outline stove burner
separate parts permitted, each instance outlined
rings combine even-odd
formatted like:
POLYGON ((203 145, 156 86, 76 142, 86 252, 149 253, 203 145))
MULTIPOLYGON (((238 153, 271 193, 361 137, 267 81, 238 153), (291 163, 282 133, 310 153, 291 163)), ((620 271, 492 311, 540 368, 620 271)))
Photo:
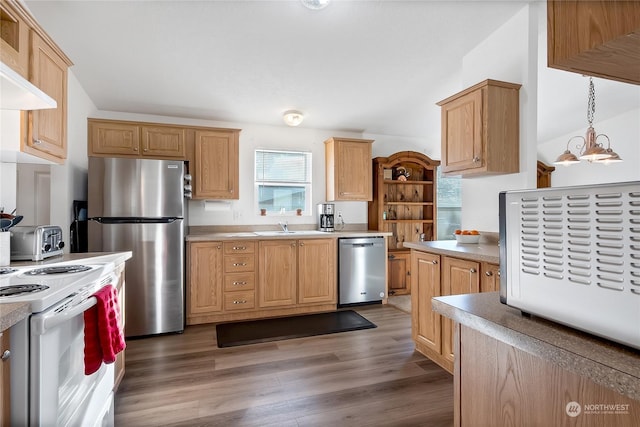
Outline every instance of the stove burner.
POLYGON ((25 294, 30 293, 34 293, 49 289, 49 287, 44 285, 34 284, 25 284, 21 285, 12 285, 0 288, 0 297, 12 296, 25 294))
POLYGON ((53 274, 74 273, 86 271, 92 268, 87 266, 81 265, 66 265, 64 266, 54 266, 41 268, 27 271, 25 274, 28 275, 44 275, 53 274))
POLYGON ((9 267, 1 267, 0 270, 0 275, 10 274, 17 271, 17 269, 9 267))

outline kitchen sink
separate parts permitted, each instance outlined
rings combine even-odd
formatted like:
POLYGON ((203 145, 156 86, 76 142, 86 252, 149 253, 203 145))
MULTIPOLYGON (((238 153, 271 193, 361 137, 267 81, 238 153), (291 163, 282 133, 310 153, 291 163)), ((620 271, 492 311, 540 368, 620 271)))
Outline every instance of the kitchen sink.
POLYGON ((262 236, 266 237, 273 236, 294 236, 307 235, 324 234, 328 234, 325 232, 314 230, 307 230, 285 231, 279 230, 277 231, 255 231, 254 234, 258 236, 262 236))

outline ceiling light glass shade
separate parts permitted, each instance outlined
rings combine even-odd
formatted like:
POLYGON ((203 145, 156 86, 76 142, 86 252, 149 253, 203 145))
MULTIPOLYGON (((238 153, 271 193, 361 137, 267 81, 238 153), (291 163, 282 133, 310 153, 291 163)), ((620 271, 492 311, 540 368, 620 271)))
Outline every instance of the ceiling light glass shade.
POLYGON ((585 150, 585 152, 578 158, 581 160, 594 161, 603 160, 609 158, 610 156, 606 149, 598 145, 594 145, 585 150))
POLYGON ((289 126, 293 126, 294 127, 299 125, 303 121, 304 117, 303 113, 299 111, 293 110, 288 110, 283 113, 283 119, 285 123, 289 126))
POLYGON ((572 153, 568 150, 565 150, 564 153, 559 156, 558 157, 554 163, 554 164, 567 166, 571 164, 580 163, 580 160, 572 153))
POLYGON ((606 164, 611 163, 618 163, 623 161, 617 153, 615 152, 610 148, 609 147, 606 151, 609 156, 609 157, 604 159, 598 160, 595 161, 597 162, 606 164))
POLYGON ((301 0, 302 4, 306 7, 313 10, 319 10, 324 8, 329 5, 330 0, 301 0))

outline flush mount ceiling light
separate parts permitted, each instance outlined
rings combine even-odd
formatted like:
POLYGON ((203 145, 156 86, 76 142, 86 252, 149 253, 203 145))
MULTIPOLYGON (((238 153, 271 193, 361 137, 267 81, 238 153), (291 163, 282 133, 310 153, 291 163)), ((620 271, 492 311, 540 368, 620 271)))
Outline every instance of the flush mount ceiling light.
POLYGON ((302 4, 306 7, 313 10, 317 10, 324 9, 329 4, 330 0, 301 0, 302 4))
POLYGON ((568 166, 576 163, 580 163, 580 160, 586 160, 591 163, 593 162, 602 163, 610 163, 623 162, 618 154, 613 151, 610 146, 610 140, 608 136, 604 134, 597 135, 592 125, 595 112, 595 91, 592 78, 590 76, 589 81, 589 89, 587 114, 588 126, 585 137, 579 136, 574 136, 569 139, 565 150, 556 160, 553 164, 568 166), (582 143, 574 147, 578 149, 578 156, 574 155, 569 149, 569 144, 575 139, 582 139, 582 143), (601 143, 596 142, 599 137, 607 138, 608 146, 606 150, 601 143))
POLYGON ((288 110, 283 113, 283 119, 285 123, 289 126, 293 126, 293 127, 297 126, 303 121, 304 117, 303 113, 299 111, 295 110, 288 110))

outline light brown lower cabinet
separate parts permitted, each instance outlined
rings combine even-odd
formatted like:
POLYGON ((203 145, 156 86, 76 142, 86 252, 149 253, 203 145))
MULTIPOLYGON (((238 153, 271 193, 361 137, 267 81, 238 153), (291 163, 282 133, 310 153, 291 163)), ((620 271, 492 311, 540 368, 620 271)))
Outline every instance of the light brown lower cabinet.
POLYGON ((394 251, 388 253, 388 278, 389 296, 398 295, 406 295, 411 293, 411 281, 410 275, 411 255, 409 251, 394 251))
POLYGON ((225 321, 241 320, 334 310, 336 309, 336 239, 301 239, 297 240, 268 239, 259 241, 189 242, 187 252, 187 325, 225 321))
POLYGON ((11 364, 10 357, 4 357, 5 351, 10 351, 10 328, 0 333, 0 353, 3 357, 0 358, 0 383, 1 387, 0 394, 0 426, 10 426, 10 417, 11 391, 10 376, 11 364))
POLYGON ((488 279, 496 276, 497 266, 493 264, 412 250, 411 257, 412 334, 417 350, 453 374, 454 354, 454 322, 449 319, 443 317, 432 310, 431 299, 437 296, 476 293, 481 291, 481 283, 485 283, 483 291, 493 290, 496 285, 488 279), (485 275, 485 271, 492 271, 490 276, 485 275))
POLYGON ((454 427, 479 426, 568 426, 599 427, 603 426, 634 427, 640 425, 640 402, 625 396, 536 356, 516 348, 463 325, 459 325, 457 347, 463 349, 456 363, 454 381, 454 427), (619 413, 604 409, 603 405, 614 405, 619 413), (576 413, 577 407, 572 401, 580 405, 580 413, 576 413), (463 351, 470 348, 474 351, 463 351))

